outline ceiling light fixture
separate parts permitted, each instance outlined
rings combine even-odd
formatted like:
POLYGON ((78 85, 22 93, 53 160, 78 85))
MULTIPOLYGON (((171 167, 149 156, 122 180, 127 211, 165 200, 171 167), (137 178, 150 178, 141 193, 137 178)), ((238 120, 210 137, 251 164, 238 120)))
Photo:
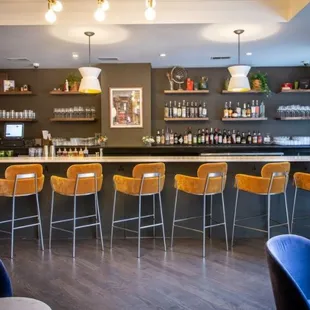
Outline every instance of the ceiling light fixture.
POLYGON ((158 56, 162 57, 166 57, 166 54, 164 53, 162 53, 158 56))
POLYGON ((228 69, 231 75, 231 77, 228 88, 228 91, 238 92, 242 92, 249 91, 250 89, 250 84, 247 76, 251 68, 250 66, 244 65, 240 65, 240 35, 245 32, 243 31, 245 30, 239 29, 234 31, 234 33, 238 35, 238 65, 236 65, 228 67, 228 69))
POLYGON ((108 0, 98 0, 98 6, 94 14, 94 18, 99 22, 105 21, 104 20, 106 16, 105 12, 110 9, 110 5, 108 0))
POLYGON ((156 0, 146 0, 146 4, 145 17, 148 21, 152 21, 155 20, 156 16, 155 5, 156 7, 156 0))
POLYGON ((45 20, 52 24, 56 21, 57 17, 55 13, 55 12, 59 12, 62 11, 63 7, 61 1, 55 0, 48 0, 48 10, 45 15, 45 20))
POLYGON ((90 41, 91 37, 96 33, 92 32, 86 32, 84 33, 89 39, 89 43, 88 41, 89 49, 89 66, 87 67, 83 67, 79 68, 79 70, 82 76, 81 84, 80 85, 79 92, 84 93, 93 94, 97 94, 101 93, 101 87, 99 82, 98 77, 101 71, 101 68, 91 67, 91 46, 90 41))
POLYGON ((252 52, 247 52, 246 55, 248 56, 252 56, 252 52))
POLYGON ((74 59, 78 59, 79 58, 79 54, 75 52, 74 53, 73 51, 72 56, 74 59))

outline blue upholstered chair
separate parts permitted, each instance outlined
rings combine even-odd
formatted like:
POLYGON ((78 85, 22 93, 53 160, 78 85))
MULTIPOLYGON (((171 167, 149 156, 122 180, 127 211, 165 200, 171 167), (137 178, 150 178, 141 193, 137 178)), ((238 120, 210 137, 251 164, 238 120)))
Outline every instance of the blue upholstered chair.
POLYGON ((0 298, 7 297, 12 297, 13 295, 11 282, 9 276, 5 267, 2 261, 0 259, 0 298))
POLYGON ((310 240, 296 235, 281 235, 270 239, 266 244, 267 258, 276 305, 278 310, 309 310, 310 306, 309 302, 310 296, 310 240))

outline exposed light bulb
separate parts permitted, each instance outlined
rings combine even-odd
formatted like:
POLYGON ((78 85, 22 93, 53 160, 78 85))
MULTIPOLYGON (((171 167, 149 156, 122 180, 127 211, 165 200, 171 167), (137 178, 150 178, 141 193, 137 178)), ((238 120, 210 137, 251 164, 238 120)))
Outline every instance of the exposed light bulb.
POLYGON ((57 0, 58 1, 55 1, 52 5, 52 10, 56 12, 61 12, 63 10, 63 6, 62 2, 57 0))
POLYGON ((156 16, 156 10, 155 12, 154 8, 150 7, 146 9, 145 12, 145 18, 150 21, 151 21, 155 20, 156 16))
POLYGON ((52 24, 56 21, 57 17, 55 13, 52 9, 50 9, 46 12, 45 17, 46 21, 47 21, 52 24))
POLYGON ((105 0, 100 4, 100 8, 105 11, 109 10, 110 6, 109 1, 107 0, 105 0))
POLYGON ((99 22, 105 21, 104 20, 106 15, 104 10, 103 9, 99 7, 95 12, 94 14, 94 18, 99 22))
POLYGON ((155 8, 156 4, 156 0, 146 0, 146 8, 153 7, 151 8, 155 8))

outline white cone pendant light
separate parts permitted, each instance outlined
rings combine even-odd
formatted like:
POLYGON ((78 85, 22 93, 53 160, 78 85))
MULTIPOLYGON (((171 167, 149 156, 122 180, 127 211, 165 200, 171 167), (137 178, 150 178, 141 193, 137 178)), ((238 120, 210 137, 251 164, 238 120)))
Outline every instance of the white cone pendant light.
POLYGON ((240 29, 241 30, 235 30, 234 33, 238 35, 238 65, 236 65, 228 67, 228 69, 231 75, 231 77, 228 88, 228 91, 237 92, 245 92, 250 90, 250 84, 247 76, 251 68, 250 66, 244 65, 240 65, 240 35, 245 31, 240 29))
POLYGON ((82 79, 80 85, 79 92, 83 93, 92 94, 97 94, 101 93, 101 87, 98 78, 101 71, 101 68, 91 67, 90 63, 91 57, 90 41, 90 37, 94 35, 96 33, 92 32, 85 32, 85 35, 89 37, 89 66, 87 67, 83 67, 79 68, 79 70, 82 76, 82 79))

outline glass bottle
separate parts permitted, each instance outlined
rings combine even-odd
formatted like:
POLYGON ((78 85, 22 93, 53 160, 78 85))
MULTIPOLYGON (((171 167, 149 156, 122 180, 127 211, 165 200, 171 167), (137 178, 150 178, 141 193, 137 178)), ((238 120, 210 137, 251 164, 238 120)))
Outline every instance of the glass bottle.
POLYGON ((231 140, 232 144, 236 144, 236 134, 235 130, 232 131, 231 140))
POLYGON ((203 113, 202 108, 203 110, 202 106, 201 101, 198 108, 198 117, 201 118, 203 117, 203 113))
POLYGON ((229 118, 233 117, 232 116, 233 111, 232 107, 232 103, 230 102, 229 101, 228 115, 229 118))
POLYGON ((237 117, 240 118, 242 114, 239 102, 238 101, 236 109, 237 117))
POLYGON ((260 110, 259 115, 259 117, 264 118, 265 116, 265 106, 263 101, 262 100, 259 110, 260 110))
POLYGON ((208 113, 206 104, 207 103, 203 102, 202 111, 202 117, 204 118, 208 117, 208 113))
POLYGON ((177 113, 177 117, 180 118, 182 117, 182 111, 181 102, 179 102, 178 105, 177 113))
POLYGON ((166 128, 165 139, 165 144, 168 145, 170 144, 170 136, 168 127, 166 128))
POLYGON ((252 136, 250 131, 248 131, 247 139, 247 143, 250 144, 252 144, 252 136))
POLYGON ((258 142, 258 138, 255 130, 253 133, 252 139, 252 143, 254 144, 257 144, 258 142))
POLYGON ((190 111, 190 118, 194 118, 195 116, 195 111, 194 104, 195 103, 191 102, 190 111))
POLYGON ((249 103, 247 106, 247 108, 246 117, 250 118, 251 116, 251 108, 249 103))
POLYGON ((169 118, 172 118, 173 116, 173 110, 172 103, 170 100, 169 105, 169 118))
POLYGON ((198 113, 199 111, 197 102, 195 102, 194 107, 194 118, 198 118, 198 113))
POLYGON ((174 101, 173 108, 173 118, 177 118, 178 114, 178 110, 176 101, 174 101))
POLYGON ((193 145, 197 145, 198 140, 197 135, 198 134, 193 134, 193 145))
POLYGON ((256 111, 255 102, 256 101, 252 100, 251 113, 251 118, 255 118, 256 116, 256 111))
POLYGON ((225 128, 223 131, 223 144, 227 144, 227 134, 225 128))
POLYGON ((219 130, 218 135, 218 144, 223 144, 223 138, 221 130, 219 130))
POLYGON ((239 131, 237 131, 236 138, 236 144, 240 144, 241 142, 241 136, 239 131))
POLYGON ((180 134, 178 138, 178 142, 181 146, 184 142, 184 139, 182 134, 180 134))
POLYGON ((165 133, 163 128, 161 134, 160 144, 163 145, 165 144, 165 133))
POLYGON ((223 116, 224 118, 228 118, 228 105, 226 101, 225 104, 223 116))
POLYGON ((169 118, 169 109, 167 101, 165 104, 164 115, 165 118, 169 118))
POLYGON ((205 142, 206 144, 210 144, 210 138, 209 131, 210 130, 206 129, 205 138, 205 142))
POLYGON ((241 114, 242 112, 242 118, 246 118, 247 116, 247 110, 246 103, 244 103, 243 108, 241 114))
POLYGON ((232 141, 231 132, 232 131, 228 130, 227 137, 227 144, 232 144, 232 141))
POLYGON ((258 144, 262 144, 263 142, 263 138, 260 132, 258 132, 257 137, 257 142, 258 144))
POLYGON ((157 130, 156 139, 156 143, 158 146, 161 142, 161 139, 160 130, 157 130))
POLYGON ((209 144, 213 145, 214 143, 214 137, 213 128, 210 129, 209 140, 209 144))
POLYGON ((174 133, 174 144, 177 145, 178 143, 178 134, 176 133, 174 133))
POLYGON ((197 144, 201 145, 199 144, 203 143, 201 141, 202 134, 201 136, 201 129, 198 129, 197 138, 197 144))
POLYGON ((189 102, 187 102, 186 105, 186 118, 190 118, 190 109, 189 102))
POLYGON ((188 145, 188 134, 187 129, 184 133, 183 140, 185 141, 183 143, 186 145, 188 145))
POLYGON ((188 145, 192 145, 193 139, 191 128, 192 127, 189 127, 187 137, 188 135, 188 140, 187 138, 188 142, 188 145))
POLYGON ((182 108, 182 112, 181 115, 182 113, 182 118, 186 118, 187 117, 186 108, 185 100, 183 100, 182 108))
POLYGON ((205 129, 202 129, 201 138, 201 144, 205 144, 206 140, 205 142, 205 129))
POLYGON ((217 145, 218 143, 218 131, 219 130, 215 129, 214 138, 214 144, 217 145))
POLYGON ((245 134, 246 133, 242 132, 241 140, 241 144, 246 144, 247 141, 246 140, 245 134))
POLYGON ((169 144, 172 145, 174 144, 174 134, 172 130, 173 129, 171 129, 169 137, 169 144))

